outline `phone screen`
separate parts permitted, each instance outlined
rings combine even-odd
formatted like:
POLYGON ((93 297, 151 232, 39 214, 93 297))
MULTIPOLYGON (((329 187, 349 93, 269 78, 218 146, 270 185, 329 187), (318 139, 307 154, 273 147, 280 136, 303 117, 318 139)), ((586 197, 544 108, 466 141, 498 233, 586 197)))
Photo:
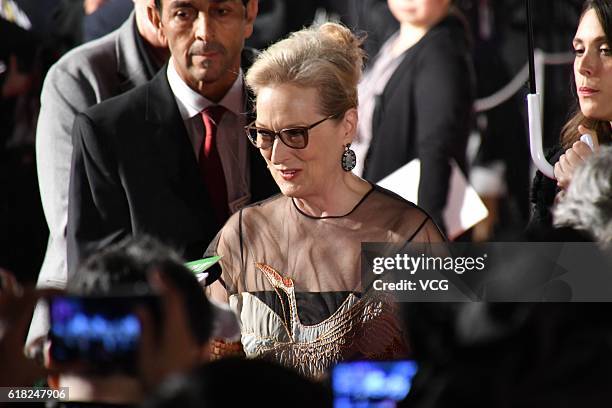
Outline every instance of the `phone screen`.
POLYGON ((402 360, 398 361, 360 361, 339 363, 332 370, 332 382, 335 408, 367 408, 374 407, 379 408, 396 407, 398 401, 403 400, 409 393, 413 378, 417 371, 417 364, 413 361, 402 360))
POLYGON ((136 305, 139 301, 139 297, 95 297, 60 296, 50 299, 49 309, 51 326, 49 333, 51 344, 50 354, 54 360, 62 363, 81 361, 86 362, 98 369, 105 370, 118 370, 130 372, 134 370, 141 331, 140 322, 134 312, 136 305))

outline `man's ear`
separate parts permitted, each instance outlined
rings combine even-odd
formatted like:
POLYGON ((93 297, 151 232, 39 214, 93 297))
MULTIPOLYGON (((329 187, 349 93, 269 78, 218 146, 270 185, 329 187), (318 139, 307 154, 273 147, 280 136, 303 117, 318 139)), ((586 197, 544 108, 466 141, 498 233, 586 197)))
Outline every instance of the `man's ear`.
POLYGON ((344 132, 343 143, 345 145, 348 143, 352 143, 357 130, 358 118, 358 113, 356 108, 351 108, 345 112, 342 121, 343 128, 344 132))
POLYGON ((252 35, 254 27, 254 22, 257 16, 258 12, 258 0, 249 0, 246 6, 246 24, 244 36, 245 39, 249 38, 252 35))
POLYGON ((155 6, 147 5, 147 17, 149 21, 156 31, 157 36, 159 41, 163 44, 167 44, 167 40, 163 31, 163 26, 161 16, 161 12, 155 6))

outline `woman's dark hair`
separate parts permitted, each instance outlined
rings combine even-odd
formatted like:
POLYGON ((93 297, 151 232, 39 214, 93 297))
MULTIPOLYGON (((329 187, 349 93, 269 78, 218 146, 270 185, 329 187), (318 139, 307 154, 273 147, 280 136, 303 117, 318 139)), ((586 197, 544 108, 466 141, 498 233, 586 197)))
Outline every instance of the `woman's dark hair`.
MULTIPOLYGON (((608 144, 612 142, 612 130, 609 122, 585 117, 581 111, 577 100, 573 117, 563 126, 561 132, 561 143, 564 149, 570 148, 580 137, 577 126, 582 125, 596 131, 600 143, 604 144, 608 144)), ((587 0, 584 5, 580 18, 581 21, 586 12, 592 9, 594 10, 606 36, 607 43, 612 45, 612 2, 608 0, 587 0)), ((576 93, 575 81, 572 86, 576 93)))

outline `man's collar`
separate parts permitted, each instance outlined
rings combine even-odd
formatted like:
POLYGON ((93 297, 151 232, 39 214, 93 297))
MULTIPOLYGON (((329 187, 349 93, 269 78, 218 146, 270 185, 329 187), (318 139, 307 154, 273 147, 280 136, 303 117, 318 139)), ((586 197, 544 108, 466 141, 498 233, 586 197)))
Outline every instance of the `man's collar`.
MULTIPOLYGON (((197 115, 208 106, 216 104, 189 87, 181 78, 175 68, 173 58, 170 58, 168 65, 167 72, 168 82, 173 93, 178 102, 179 110, 184 121, 197 115)), ((237 115, 243 114, 245 109, 244 101, 243 80, 242 68, 237 78, 230 89, 218 104, 237 115)))

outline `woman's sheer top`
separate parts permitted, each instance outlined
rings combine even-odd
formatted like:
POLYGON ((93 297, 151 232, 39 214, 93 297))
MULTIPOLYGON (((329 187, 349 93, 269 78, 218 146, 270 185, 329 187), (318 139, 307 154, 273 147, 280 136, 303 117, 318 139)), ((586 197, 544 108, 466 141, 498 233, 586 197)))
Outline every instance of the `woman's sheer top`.
POLYGON ((319 376, 335 361, 351 358, 391 358, 402 356, 407 350, 394 301, 379 294, 363 292, 361 278, 361 244, 367 242, 382 242, 402 245, 408 242, 443 242, 444 238, 435 224, 422 209, 375 185, 350 212, 344 216, 316 218, 301 212, 290 197, 279 195, 248 207, 233 215, 210 246, 208 255, 222 255, 220 284, 227 290, 227 299, 241 321, 242 343, 247 356, 268 357, 295 368, 307 376, 319 376))

